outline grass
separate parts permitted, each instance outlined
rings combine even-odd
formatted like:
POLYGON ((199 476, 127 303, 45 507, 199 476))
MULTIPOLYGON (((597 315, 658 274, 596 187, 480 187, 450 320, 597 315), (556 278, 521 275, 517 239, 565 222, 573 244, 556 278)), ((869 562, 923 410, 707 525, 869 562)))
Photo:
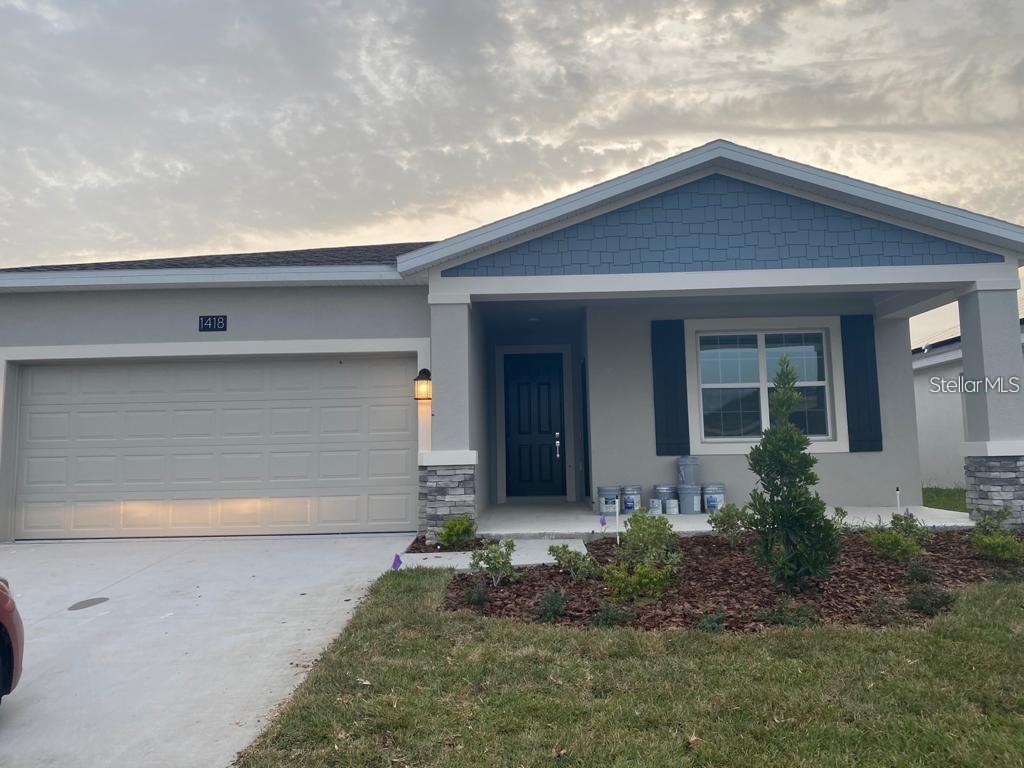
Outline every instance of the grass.
POLYGON ((239 768, 294 766, 440 767, 533 766, 768 766, 1021 765, 1024 752, 1024 583, 984 584, 962 592, 952 613, 939 617, 927 629, 784 629, 757 635, 717 635, 700 632, 647 633, 621 628, 582 630, 510 622, 438 610, 451 571, 416 569, 386 574, 374 586, 342 635, 333 643, 266 732, 237 759, 239 768))
POLYGON ((960 512, 966 512, 966 493, 965 488, 923 487, 923 506, 960 512))

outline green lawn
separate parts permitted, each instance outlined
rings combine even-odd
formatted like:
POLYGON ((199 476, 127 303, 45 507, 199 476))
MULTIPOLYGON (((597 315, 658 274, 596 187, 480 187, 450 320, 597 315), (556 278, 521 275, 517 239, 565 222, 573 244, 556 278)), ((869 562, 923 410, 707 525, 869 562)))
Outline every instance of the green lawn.
POLYGON ((961 512, 966 512, 966 492, 964 488, 923 487, 923 502, 925 506, 941 509, 946 509, 961 512))
POLYGON ((386 574, 374 586, 343 634, 334 642, 271 726, 237 761, 241 768, 291 766, 466 766, 772 766, 1019 766, 1024 764, 1024 584, 990 583, 963 592, 954 612, 938 619, 927 629, 829 629, 781 630, 759 635, 709 635, 693 632, 645 633, 629 629, 577 630, 517 623, 437 610, 451 572, 421 569, 386 574))

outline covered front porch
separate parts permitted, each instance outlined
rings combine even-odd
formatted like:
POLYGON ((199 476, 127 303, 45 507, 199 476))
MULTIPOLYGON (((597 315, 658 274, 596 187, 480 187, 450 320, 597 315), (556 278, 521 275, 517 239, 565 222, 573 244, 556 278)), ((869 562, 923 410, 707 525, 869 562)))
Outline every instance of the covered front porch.
MULTIPOLYGON (((917 292, 880 287, 804 289, 573 297, 479 295, 464 303, 438 302, 432 306, 432 350, 434 363, 433 450, 421 455, 421 527, 429 531, 456 514, 477 516, 482 534, 493 536, 580 536, 600 532, 593 500, 600 485, 639 485, 645 504, 656 485, 678 483, 677 457, 688 454, 700 461, 700 482, 725 484, 727 501, 744 504, 756 482, 745 457, 766 425, 772 362, 782 354, 802 360, 801 386, 811 402, 802 417, 817 459, 818 489, 828 504, 847 509, 851 525, 871 525, 895 512, 897 499, 931 526, 969 525, 969 516, 922 506, 909 327, 910 314, 949 293, 948 283, 917 292)), ((1004 299, 1013 292, 959 286, 965 343, 975 348, 964 356, 975 377, 1013 375, 1013 362, 996 351, 1015 331, 1013 308, 1004 299)), ((967 411, 968 437, 1015 429, 1016 412, 996 422, 988 416, 1003 409, 1004 393, 982 391, 967 411)), ((1001 502, 1000 492, 985 481, 989 457, 968 459, 968 485, 972 466, 979 466, 970 508, 1001 502)), ((710 531, 703 514, 672 517, 673 527, 685 534, 710 531)))

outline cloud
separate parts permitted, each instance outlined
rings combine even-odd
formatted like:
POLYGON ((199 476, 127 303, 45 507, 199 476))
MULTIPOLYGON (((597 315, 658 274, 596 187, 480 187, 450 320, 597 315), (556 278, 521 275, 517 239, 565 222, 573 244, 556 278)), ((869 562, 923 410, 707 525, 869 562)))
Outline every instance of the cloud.
POLYGON ((1013 2, 702 0, 681 3, 656 0, 545 0, 360 2, 319 0, 92 4, 0 0, 0 246, 0 262, 6 265, 442 237, 720 136, 880 183, 1024 223, 1024 44, 1024 8, 1013 2))

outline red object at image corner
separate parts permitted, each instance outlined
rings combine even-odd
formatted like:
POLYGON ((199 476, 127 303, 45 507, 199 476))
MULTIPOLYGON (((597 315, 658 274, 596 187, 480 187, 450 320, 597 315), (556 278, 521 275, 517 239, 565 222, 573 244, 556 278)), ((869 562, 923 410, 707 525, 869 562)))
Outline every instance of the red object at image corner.
POLYGON ((6 580, 0 579, 0 699, 14 690, 21 676, 24 644, 24 627, 13 596, 6 580))

